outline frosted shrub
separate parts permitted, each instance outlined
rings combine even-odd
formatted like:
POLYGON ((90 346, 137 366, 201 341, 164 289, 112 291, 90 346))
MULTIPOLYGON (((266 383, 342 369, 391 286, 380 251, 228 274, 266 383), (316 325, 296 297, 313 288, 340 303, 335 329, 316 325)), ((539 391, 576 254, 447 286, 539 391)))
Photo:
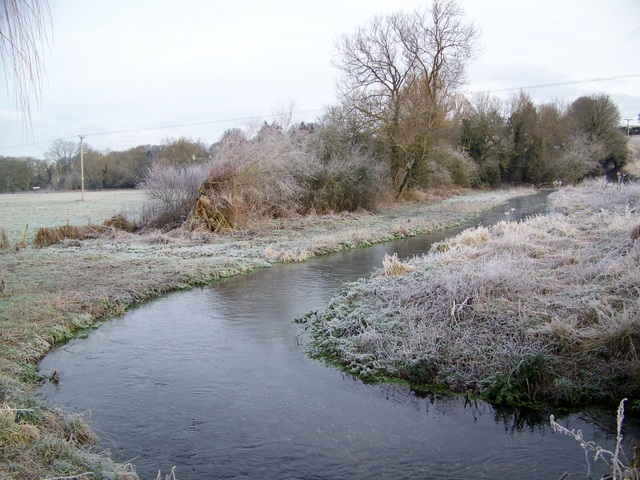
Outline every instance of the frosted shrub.
POLYGON ((440 147, 431 151, 421 171, 416 172, 416 178, 419 185, 427 188, 432 187, 453 186, 468 187, 474 184, 478 183, 479 174, 477 165, 466 153, 456 150, 450 147, 440 147))
POLYGON ((302 201, 302 212, 313 211, 320 214, 332 212, 354 211, 358 209, 374 210, 385 188, 380 164, 374 158, 355 152, 348 152, 323 160, 312 158, 311 169, 305 180, 305 191, 302 201))
POLYGON ((146 222, 152 226, 176 225, 186 220, 198 197, 199 188, 206 177, 210 168, 209 163, 179 165, 156 163, 149 170, 140 186, 147 191, 150 197, 158 202, 160 209, 154 213, 146 222))
POLYGON ((209 169, 196 210, 196 220, 213 230, 220 230, 245 226, 252 220, 263 218, 277 218, 289 216, 298 210, 300 198, 303 194, 302 180, 306 175, 309 162, 304 151, 277 129, 269 129, 254 139, 250 140, 243 137, 233 136, 225 138, 218 147, 209 169))

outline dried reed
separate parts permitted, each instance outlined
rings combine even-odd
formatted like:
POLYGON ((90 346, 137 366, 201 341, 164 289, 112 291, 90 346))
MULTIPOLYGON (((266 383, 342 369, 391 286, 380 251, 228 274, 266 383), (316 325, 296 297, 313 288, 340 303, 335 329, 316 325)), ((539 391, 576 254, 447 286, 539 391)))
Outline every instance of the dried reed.
POLYGON ((393 276, 402 275, 406 273, 415 271, 417 268, 416 266, 408 264, 399 260, 396 252, 391 257, 386 253, 383 262, 383 272, 386 277, 393 276))
POLYGON ((638 480, 640 477, 640 470, 636 467, 625 465, 622 459, 624 455, 621 445, 623 437, 622 432, 622 426, 624 419, 624 403, 628 400, 625 398, 620 403, 617 412, 617 421, 616 444, 614 451, 606 450, 600 446, 596 445, 594 441, 587 441, 583 436, 582 431, 573 429, 569 430, 556 422, 554 415, 550 415, 550 423, 553 430, 572 437, 579 442, 584 451, 587 468, 586 478, 591 478, 591 469, 590 454, 593 454, 593 461, 603 460, 611 470, 611 476, 605 477, 614 480, 638 480))

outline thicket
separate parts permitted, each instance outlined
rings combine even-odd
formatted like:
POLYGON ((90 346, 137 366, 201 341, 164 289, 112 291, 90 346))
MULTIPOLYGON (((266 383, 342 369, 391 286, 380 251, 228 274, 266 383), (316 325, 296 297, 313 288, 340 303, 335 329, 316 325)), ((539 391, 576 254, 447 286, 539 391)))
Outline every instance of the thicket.
POLYGON ((246 228, 255 222, 267 218, 284 218, 299 214, 353 211, 360 209, 374 210, 386 190, 382 163, 361 148, 350 147, 332 137, 333 133, 331 122, 309 126, 302 124, 287 128, 276 122, 265 123, 254 135, 238 129, 227 131, 212 150, 210 158, 200 162, 180 164, 153 164, 141 184, 163 207, 146 222, 152 226, 167 223, 167 219, 178 222, 188 219, 192 228, 202 227, 213 231, 223 231, 246 228))
MULTIPOLYGON (((288 217, 292 215, 377 209, 382 203, 394 201, 398 191, 394 158, 384 137, 352 121, 344 108, 334 107, 317 123, 286 126, 286 122, 265 123, 258 129, 236 129, 227 131, 209 151, 209 155, 176 156, 178 161, 155 160, 140 183, 160 205, 156 210, 149 209, 145 225, 157 227, 175 227, 188 220, 192 228, 203 227, 213 231, 224 231, 249 227, 260 219, 288 217)), ((627 161, 627 142, 617 127, 620 112, 607 96, 582 97, 565 109, 555 103, 535 106, 526 94, 518 94, 507 103, 484 96, 463 103, 457 116, 442 122, 439 138, 431 138, 429 147, 415 146, 416 159, 406 174, 403 195, 415 190, 464 187, 491 188, 507 184, 551 185, 559 180, 573 185, 588 177, 607 175, 616 182, 627 161)))

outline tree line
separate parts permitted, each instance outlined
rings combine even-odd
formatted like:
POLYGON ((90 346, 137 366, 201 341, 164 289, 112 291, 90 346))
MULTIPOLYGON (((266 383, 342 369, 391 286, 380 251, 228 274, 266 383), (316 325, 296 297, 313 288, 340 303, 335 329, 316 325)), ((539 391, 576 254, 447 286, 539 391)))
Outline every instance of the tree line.
MULTIPOLYGON (((179 138, 168 138, 160 145, 151 145, 139 146, 123 151, 109 151, 101 152, 84 143, 83 154, 85 189, 120 189, 135 188, 141 182, 151 165, 156 162, 177 163, 201 161, 209 157, 208 148, 200 142, 181 137, 179 138)), ((80 143, 66 140, 56 140, 44 154, 44 158, 0 156, 0 193, 20 192, 34 189, 61 190, 81 189, 80 143)))
MULTIPOLYGON (((481 93, 472 98, 458 97, 453 114, 445 115, 443 111, 438 120, 412 112, 414 122, 397 125, 360 126, 357 118, 350 118, 345 104, 332 107, 315 123, 283 126, 278 120, 269 125, 269 129, 287 130, 290 135, 313 137, 312 142, 322 142, 326 151, 317 154, 324 156, 356 150, 388 170, 389 186, 397 197, 407 188, 453 185, 475 187, 498 187, 503 184, 547 184, 558 180, 574 183, 587 176, 619 172, 627 160, 626 129, 621 126, 618 106, 605 94, 580 97, 568 106, 558 103, 535 104, 525 92, 519 92, 506 101, 481 93)), ((226 131, 219 141, 209 146, 185 137, 166 139, 162 145, 139 146, 128 150, 100 152, 85 144, 84 155, 85 188, 92 189, 134 188, 139 185, 153 164, 186 165, 206 162, 229 137, 235 135, 257 143, 267 134, 264 130, 252 138, 247 133, 250 129, 226 131)), ((36 188, 55 190, 78 190, 81 184, 79 142, 56 140, 45 154, 44 158, 0 156, 0 193, 27 191, 36 188)))
MULTIPOLYGON (((430 7, 378 17, 337 40, 334 64, 342 73, 336 104, 329 107, 324 115, 311 124, 291 124, 289 117, 253 128, 228 130, 211 147, 188 138, 168 139, 160 146, 141 146, 121 152, 99 152, 87 146, 84 155, 85 186, 90 189, 123 188, 154 184, 150 175, 163 170, 165 181, 172 175, 177 178, 196 165, 202 167, 200 185, 220 186, 220 176, 246 175, 243 165, 252 173, 260 170, 265 176, 261 189, 276 185, 307 199, 297 210, 320 207, 312 198, 324 198, 330 183, 337 190, 347 187, 334 178, 327 184, 328 171, 360 172, 362 179, 376 178, 375 182, 365 182, 356 189, 363 203, 367 203, 366 187, 377 197, 399 198, 414 190, 437 186, 498 187, 503 184, 547 184, 559 180, 574 183, 587 176, 618 173, 627 160, 627 147, 618 107, 607 94, 583 96, 569 104, 555 103, 535 104, 526 92, 518 92, 506 101, 486 94, 461 95, 467 65, 477 54, 478 30, 467 21, 455 0, 434 0, 430 7), (257 164, 270 165, 283 175, 279 179, 257 164), (276 169, 274 156, 285 156, 276 169), (283 179, 288 180, 288 190, 284 188, 283 179)), ((79 142, 57 140, 45 154, 44 159, 0 157, 0 192, 22 191, 36 187, 52 189, 80 189, 79 142)), ((359 208, 355 199, 342 206, 340 201, 333 202, 335 208, 359 208)), ((278 210, 273 205, 263 211, 278 210)))

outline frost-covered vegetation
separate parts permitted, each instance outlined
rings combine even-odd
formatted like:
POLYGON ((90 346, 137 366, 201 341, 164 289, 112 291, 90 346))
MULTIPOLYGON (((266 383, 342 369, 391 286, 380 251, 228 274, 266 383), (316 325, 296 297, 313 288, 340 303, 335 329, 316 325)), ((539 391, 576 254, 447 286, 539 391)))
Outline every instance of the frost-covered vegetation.
POLYGON ((638 286, 640 282, 640 185, 611 186, 597 181, 578 188, 564 189, 552 195, 551 212, 522 222, 503 221, 494 226, 469 229, 453 239, 433 245, 428 255, 407 262, 416 270, 395 276, 380 276, 347 285, 313 323, 312 354, 335 360, 347 370, 366 379, 399 378, 424 388, 443 388, 454 391, 476 393, 498 403, 549 401, 567 404, 595 402, 617 402, 621 397, 640 399, 640 306, 638 286))
MULTIPOLYGON (((601 478, 617 480, 638 480, 640 477, 640 460, 636 452, 629 462, 629 460, 622 448, 622 427, 624 419, 624 404, 629 400, 625 398, 620 403, 617 412, 617 418, 616 443, 613 451, 605 449, 595 443, 595 441, 585 439, 581 431, 573 429, 570 430, 556 422, 554 415, 550 415, 550 423, 553 430, 574 438, 579 443, 585 454, 586 470, 585 478, 592 479, 591 461, 595 462, 600 461, 605 463, 610 468, 610 473, 601 478)), ((569 478, 570 474, 566 473, 562 478, 569 478)))
POLYGON ((99 224, 111 217, 118 214, 125 214, 128 218, 139 222, 142 217, 145 202, 148 202, 147 193, 140 190, 106 190, 85 192, 85 200, 81 201, 80 192, 46 192, 34 194, 12 194, 0 195, 0 230, 5 231, 9 242, 14 244, 21 241, 26 227, 27 233, 26 240, 31 242, 38 228, 68 225, 77 226, 86 226, 90 224, 99 224))

